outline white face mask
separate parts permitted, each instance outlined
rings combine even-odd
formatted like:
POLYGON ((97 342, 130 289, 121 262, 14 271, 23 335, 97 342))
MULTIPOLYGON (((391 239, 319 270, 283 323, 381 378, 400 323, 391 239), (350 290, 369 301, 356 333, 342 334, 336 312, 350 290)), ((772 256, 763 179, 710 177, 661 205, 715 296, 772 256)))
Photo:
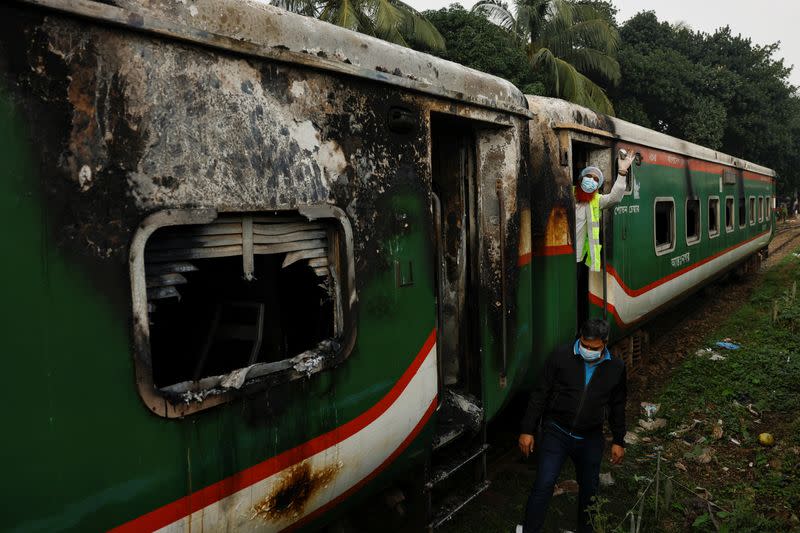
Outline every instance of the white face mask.
POLYGON ((595 181, 593 177, 587 175, 582 178, 580 186, 583 191, 588 194, 595 192, 599 188, 599 183, 595 181))
POLYGON ((601 355, 602 357, 603 350, 591 350, 587 348, 580 344, 579 347, 579 352, 582 358, 587 362, 594 362, 600 359, 601 355))

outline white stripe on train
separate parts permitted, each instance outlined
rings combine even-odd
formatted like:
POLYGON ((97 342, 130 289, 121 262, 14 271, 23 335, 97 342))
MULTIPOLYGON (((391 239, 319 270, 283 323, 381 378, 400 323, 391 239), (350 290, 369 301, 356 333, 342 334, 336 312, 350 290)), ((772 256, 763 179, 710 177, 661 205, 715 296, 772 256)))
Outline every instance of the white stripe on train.
POLYGON ((161 532, 211 531, 266 532, 281 531, 338 497, 378 469, 401 445, 422 420, 437 395, 436 348, 434 343, 416 373, 397 399, 375 420, 348 438, 302 461, 300 465, 308 465, 311 472, 335 471, 336 475, 313 494, 301 509, 282 515, 272 516, 265 507, 271 494, 280 488, 290 470, 297 465, 276 473, 205 507, 160 529, 161 532))
MULTIPOLYGON (((745 258, 768 244, 770 237, 768 233, 734 249, 673 279, 655 287, 640 295, 634 296, 627 294, 615 277, 608 273, 606 275, 609 304, 615 308, 617 316, 625 324, 631 324, 683 293, 697 286, 707 279, 713 276, 731 264, 745 258)), ((603 293, 601 273, 593 274, 590 280, 590 290, 593 296, 602 301, 603 293)))

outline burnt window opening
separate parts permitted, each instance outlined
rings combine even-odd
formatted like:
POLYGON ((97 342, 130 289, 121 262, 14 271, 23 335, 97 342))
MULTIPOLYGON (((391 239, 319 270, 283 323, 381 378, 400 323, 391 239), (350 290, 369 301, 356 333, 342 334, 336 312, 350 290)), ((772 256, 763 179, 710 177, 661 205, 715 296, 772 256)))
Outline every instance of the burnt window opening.
POLYGON ((739 224, 740 228, 745 227, 747 223, 746 206, 746 201, 744 195, 739 198, 738 212, 739 220, 739 224))
POLYGON ((771 197, 766 195, 765 200, 765 221, 770 222, 771 222, 772 206, 771 201, 771 197))
POLYGON ((725 221, 726 231, 731 232, 734 228, 734 199, 731 197, 726 198, 725 211, 725 221))
POLYGON ((764 218, 764 206, 763 197, 759 196, 758 201, 758 220, 759 222, 763 222, 764 218))
POLYGON ((654 218, 655 222, 654 231, 655 246, 657 255, 661 255, 669 252, 673 250, 675 246, 675 230, 674 201, 671 199, 657 199, 655 203, 655 214, 654 218))
MULTIPOLYGON (((280 363, 311 350, 336 348, 341 329, 337 250, 338 234, 334 225, 326 221, 310 221, 302 217, 222 215, 211 223, 161 227, 147 241, 144 254, 152 377, 155 387, 160 389, 215 376, 221 376, 257 365, 266 371, 286 369, 280 363)), ((237 383, 224 385, 239 389, 247 375, 244 371, 237 383)))
POLYGON ((756 221, 756 201, 754 196, 749 197, 749 221, 751 225, 754 225, 756 221))
POLYGON ((719 234, 719 199, 714 197, 715 198, 709 198, 708 213, 708 230, 709 236, 715 236, 719 234))
POLYGON ((686 201, 686 208, 685 212, 686 216, 686 240, 688 244, 697 243, 700 239, 701 233, 701 227, 700 222, 701 218, 700 209, 700 201, 696 198, 688 198, 686 201))

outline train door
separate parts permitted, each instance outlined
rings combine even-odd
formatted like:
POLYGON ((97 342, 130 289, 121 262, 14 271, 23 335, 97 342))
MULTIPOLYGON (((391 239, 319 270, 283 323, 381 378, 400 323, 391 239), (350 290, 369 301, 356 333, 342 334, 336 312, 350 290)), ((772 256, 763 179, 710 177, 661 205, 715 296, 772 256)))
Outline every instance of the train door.
MULTIPOLYGON (((588 136, 581 136, 581 140, 572 139, 571 148, 571 163, 572 181, 574 186, 579 186, 581 171, 588 166, 596 166, 603 172, 605 179, 602 192, 607 192, 613 184, 614 178, 610 142, 604 139, 594 139, 588 136)), ((576 263, 576 284, 577 290, 576 313, 576 330, 590 316, 591 294, 599 296, 601 301, 605 296, 603 286, 603 273, 592 273, 584 260, 576 263)), ((579 213, 576 201, 576 212, 575 221, 577 230, 578 219, 583 218, 584 235, 590 229, 590 216, 588 212, 579 213)), ((603 219, 610 219, 601 213, 601 220, 600 243, 605 249, 606 243, 603 219)), ((574 244, 577 251, 583 253, 583 242, 576 238, 574 244)))
POLYGON ((432 145, 432 184, 434 200, 437 252, 437 278, 438 330, 437 349, 440 365, 440 382, 446 388, 457 393, 479 397, 480 389, 478 359, 470 356, 474 341, 469 334, 476 330, 472 325, 475 314, 472 292, 477 271, 472 263, 476 254, 472 252, 474 246, 475 220, 475 139, 469 122, 452 117, 433 115, 431 119, 432 145))

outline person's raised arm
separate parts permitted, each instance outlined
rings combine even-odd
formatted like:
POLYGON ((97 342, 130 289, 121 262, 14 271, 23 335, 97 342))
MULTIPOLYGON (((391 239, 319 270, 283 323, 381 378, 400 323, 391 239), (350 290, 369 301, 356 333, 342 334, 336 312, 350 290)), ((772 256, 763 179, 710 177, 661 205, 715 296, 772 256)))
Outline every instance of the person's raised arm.
POLYGON ((618 165, 618 175, 610 192, 605 195, 600 195, 599 200, 599 207, 602 209, 615 205, 621 201, 625 193, 629 170, 630 167, 635 158, 635 154, 632 153, 627 155, 624 159, 620 159, 618 165))

